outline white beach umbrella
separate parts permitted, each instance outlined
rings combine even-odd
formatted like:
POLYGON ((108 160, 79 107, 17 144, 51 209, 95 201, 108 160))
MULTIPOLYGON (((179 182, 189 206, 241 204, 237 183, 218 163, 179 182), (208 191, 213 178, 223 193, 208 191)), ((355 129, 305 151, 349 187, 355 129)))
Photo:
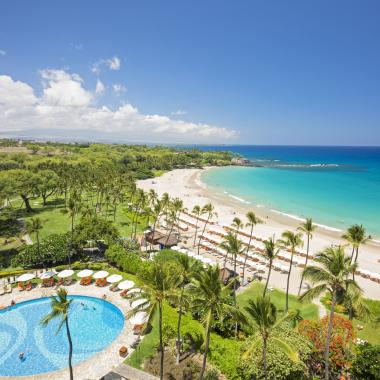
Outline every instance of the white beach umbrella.
POLYGON ((136 294, 141 292, 141 289, 139 288, 133 288, 129 290, 128 292, 129 296, 131 294, 136 294))
POLYGON ((102 270, 97 272, 96 272, 93 277, 95 279, 102 279, 106 278, 109 274, 109 272, 102 270))
POLYGON ((210 258, 206 257, 202 257, 202 259, 199 259, 205 264, 210 264, 214 261, 210 258))
POLYGON ((89 277, 93 274, 93 270, 87 269, 85 269, 76 274, 80 278, 84 278, 89 277))
POLYGON ((172 246, 170 249, 174 251, 179 251, 181 248, 177 246, 172 246))
POLYGON ((196 254, 194 257, 194 259, 202 261, 203 257, 204 256, 200 255, 196 254))
POLYGON ((56 275, 58 273, 54 270, 50 270, 45 272, 41 274, 40 274, 39 278, 43 280, 48 279, 56 275))
POLYGON ((122 290, 127 290, 133 288, 135 284, 134 282, 129 280, 125 280, 118 284, 118 288, 122 290))
POLYGON ((187 254, 189 257, 192 257, 196 256, 196 253, 191 251, 188 251, 187 254))
POLYGON ((129 319, 131 320, 129 320, 132 325, 140 325, 144 324, 147 320, 148 315, 147 314, 147 313, 143 311, 140 311, 138 312, 129 319))
POLYGON ((72 276, 74 273, 74 271, 70 269, 65 269, 67 270, 64 270, 60 272, 59 272, 57 276, 60 278, 66 278, 72 276))
MULTIPOLYGON (((134 309, 148 302, 148 300, 146 299, 138 299, 134 301, 131 304, 131 308, 134 309)), ((148 303, 146 306, 147 306, 150 304, 148 303)))
POLYGON ((17 278, 18 283, 19 282, 23 282, 33 280, 31 279, 35 278, 35 275, 31 273, 25 273, 21 275, 17 278))
POLYGON ((122 280, 122 276, 118 274, 114 274, 108 277, 107 278, 107 282, 110 283, 116 283, 121 281, 122 280))

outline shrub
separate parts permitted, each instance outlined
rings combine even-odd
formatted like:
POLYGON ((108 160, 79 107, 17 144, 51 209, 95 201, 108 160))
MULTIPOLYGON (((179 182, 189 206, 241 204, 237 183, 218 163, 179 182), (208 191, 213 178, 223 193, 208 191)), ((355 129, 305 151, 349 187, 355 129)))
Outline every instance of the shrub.
POLYGON ((352 364, 351 372, 355 379, 378 380, 380 379, 380 345, 373 346, 368 343, 357 347, 356 357, 352 364))
POLYGON ((133 252, 127 252, 124 247, 119 244, 113 244, 106 250, 105 255, 108 261, 115 265, 122 271, 128 273, 135 274, 143 272, 145 267, 151 265, 143 261, 138 254, 133 252))
MULTIPOLYGON (((354 333, 351 321, 339 315, 335 314, 334 316, 329 358, 331 371, 336 375, 340 373, 342 369, 350 365, 352 358, 351 346, 354 338, 354 333)), ((320 373, 323 368, 322 362, 326 343, 326 334, 329 321, 329 317, 326 316, 319 321, 301 321, 298 327, 298 332, 313 344, 313 360, 310 364, 313 372, 320 373)))
MULTIPOLYGON (((275 380, 299 380, 308 378, 307 369, 304 363, 308 360, 312 352, 310 342, 299 334, 294 330, 287 327, 280 327, 272 334, 282 340, 285 340, 288 344, 296 349, 301 360, 298 362, 294 362, 281 350, 276 347, 269 338, 267 350, 267 360, 268 378, 275 380)), ((241 358, 240 365, 240 370, 241 378, 245 380, 258 379, 262 379, 264 376, 262 362, 262 345, 260 341, 250 357, 246 359, 241 358)))
POLYGON ((12 266, 31 267, 41 266, 43 262, 48 266, 53 266, 68 262, 67 261, 68 239, 68 234, 52 234, 45 238, 40 243, 40 252, 38 255, 37 244, 25 246, 12 261, 12 266))

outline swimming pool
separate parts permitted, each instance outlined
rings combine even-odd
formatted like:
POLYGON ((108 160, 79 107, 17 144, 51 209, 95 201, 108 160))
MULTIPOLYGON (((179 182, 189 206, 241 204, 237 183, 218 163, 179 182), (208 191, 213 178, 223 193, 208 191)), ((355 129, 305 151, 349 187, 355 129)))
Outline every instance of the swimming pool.
MULTIPOLYGON (((50 312, 50 298, 42 298, 20 303, 7 310, 0 311, 0 376, 23 376, 48 372, 68 367, 68 345, 66 331, 64 325, 60 333, 56 335, 59 319, 51 321, 47 327, 41 327, 40 322, 43 317, 50 312), (24 352, 25 356, 21 361, 18 356, 20 352, 24 352)), ((73 344, 73 365, 90 357, 108 346, 120 333, 124 325, 124 316, 118 308, 109 302, 96 298, 84 296, 69 296, 73 301, 70 308, 69 323, 73 344)))

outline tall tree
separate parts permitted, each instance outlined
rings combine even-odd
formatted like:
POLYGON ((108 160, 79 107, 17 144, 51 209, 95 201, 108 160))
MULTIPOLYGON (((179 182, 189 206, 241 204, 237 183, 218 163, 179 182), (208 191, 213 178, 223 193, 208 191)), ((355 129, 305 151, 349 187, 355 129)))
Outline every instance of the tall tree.
POLYGON ((69 345, 69 353, 68 362, 69 366, 70 380, 74 380, 73 374, 72 361, 73 347, 71 335, 69 325, 69 318, 70 306, 73 300, 68 298, 66 289, 62 288, 57 290, 57 295, 51 297, 51 312, 42 319, 41 322, 42 326, 46 327, 53 319, 59 318, 61 319, 60 323, 58 327, 57 334, 62 328, 64 324, 65 326, 66 332, 69 345))
MULTIPOLYGON (((306 221, 299 226, 298 230, 305 234, 307 237, 307 246, 305 263, 305 267, 307 266, 308 262, 309 254, 310 240, 311 240, 313 236, 312 234, 315 229, 316 229, 316 225, 313 224, 312 219, 313 218, 306 218, 306 221)), ((298 296, 300 295, 302 287, 303 281, 303 276, 302 274, 298 292, 298 296)))
POLYGON ((163 333, 163 310, 164 302, 173 296, 173 293, 178 286, 179 279, 177 275, 166 266, 161 263, 153 262, 152 268, 145 272, 141 279, 143 284, 141 287, 142 291, 140 296, 148 301, 140 305, 131 312, 131 315, 139 311, 143 310, 147 311, 148 315, 147 323, 150 323, 156 311, 158 311, 159 317, 159 340, 160 362, 160 380, 163 380, 164 366, 164 356, 163 333))
POLYGON ((291 253, 291 257, 288 274, 287 278, 286 301, 285 311, 287 312, 288 310, 289 294, 289 288, 291 272, 293 263, 293 259, 296 248, 301 247, 303 246, 302 235, 301 233, 295 233, 291 231, 286 231, 282 233, 282 238, 283 238, 280 242, 281 245, 286 249, 290 249, 291 253))
POLYGON ((196 224, 195 229, 194 240, 193 247, 195 247, 196 243, 196 241, 198 229, 199 218, 201 214, 201 207, 199 205, 195 205, 192 210, 192 214, 196 216, 196 224))
POLYGON ((201 212, 203 215, 207 215, 207 218, 204 225, 201 235, 199 239, 198 246, 198 253, 199 255, 201 241, 202 241, 204 233, 208 224, 213 217, 217 217, 217 214, 214 207, 211 203, 207 203, 207 204, 203 206, 201 212))
POLYGON ((269 267, 268 274, 265 286, 263 293, 263 296, 265 296, 267 290, 270 277, 273 264, 273 261, 277 256, 279 252, 279 242, 274 240, 274 238, 270 238, 266 240, 264 240, 264 255, 268 258, 269 262, 269 267))
POLYGON ((209 266, 203 271, 196 273, 192 289, 193 300, 192 301, 194 309, 202 315, 202 323, 205 328, 205 346, 200 376, 200 380, 203 380, 207 361, 207 356, 209 352, 211 333, 215 319, 221 320, 227 315, 231 316, 234 320, 243 322, 244 318, 241 312, 235 307, 230 305, 230 293, 231 291, 228 285, 224 286, 219 277, 220 271, 219 266, 209 266))
POLYGON ((46 268, 46 264, 44 259, 41 254, 40 247, 40 243, 39 234, 43 227, 43 223, 41 219, 37 217, 36 218, 32 218, 28 224, 27 225, 27 229, 29 233, 34 233, 36 237, 37 249, 37 253, 40 261, 44 268, 45 270, 46 268))
POLYGON ((244 225, 242 221, 239 217, 234 217, 234 218, 231 225, 236 231, 236 235, 238 235, 239 231, 244 225))
POLYGON ((330 293, 332 302, 331 306, 328 329, 326 336, 326 344, 324 356, 325 362, 325 380, 329 380, 329 355, 335 309, 338 293, 352 292, 356 289, 360 289, 356 282, 348 277, 356 268, 356 264, 351 264, 350 257, 346 256, 343 247, 329 247, 322 252, 317 254, 314 260, 319 266, 309 266, 305 268, 303 272, 304 278, 310 280, 313 286, 299 297, 301 301, 309 301, 318 297, 322 294, 326 292, 330 293))
POLYGON ((245 280, 245 274, 246 264, 248 257, 249 252, 251 248, 251 243, 253 236, 253 231, 254 227, 258 224, 263 223, 261 219, 257 217, 253 211, 249 211, 248 213, 247 211, 246 217, 248 221, 246 225, 245 226, 250 228, 250 234, 249 241, 247 246, 246 253, 243 266, 243 273, 242 280, 244 286, 245 280))
POLYGON ((181 324, 182 316, 188 304, 189 297, 186 297, 185 292, 186 288, 194 277, 196 273, 203 270, 202 266, 200 261, 194 259, 186 255, 182 254, 178 256, 176 270, 179 277, 179 291, 175 298, 177 302, 178 308, 177 337, 176 348, 176 364, 178 365, 180 361, 181 347, 181 324))
POLYGON ((292 313, 286 314, 282 317, 278 319, 277 310, 274 304, 270 302, 270 298, 267 296, 259 296, 256 301, 248 300, 248 306, 244 308, 248 316, 248 325, 259 332, 260 336, 252 341, 243 355, 247 359, 257 347, 261 337, 262 343, 262 358, 265 380, 268 378, 267 363, 267 347, 268 339, 270 338, 272 342, 292 360, 295 361, 299 361, 298 354, 296 350, 288 344, 285 340, 272 336, 273 331, 281 324, 288 320, 292 319, 294 317, 292 313))

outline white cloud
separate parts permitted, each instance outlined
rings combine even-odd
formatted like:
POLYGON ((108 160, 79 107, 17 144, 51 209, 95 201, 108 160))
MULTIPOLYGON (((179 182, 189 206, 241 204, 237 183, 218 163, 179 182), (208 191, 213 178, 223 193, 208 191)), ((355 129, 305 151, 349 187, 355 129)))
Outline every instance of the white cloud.
POLYGON ((79 43, 70 43, 69 45, 71 49, 80 51, 81 50, 83 49, 83 44, 79 43))
POLYGON ((1 50, 0 48, 0 56, 4 56, 8 53, 4 50, 1 50))
POLYGON ((127 90, 125 86, 121 84, 113 84, 112 88, 114 92, 117 96, 120 96, 121 94, 126 92, 127 90))
POLYGON ((121 65, 121 60, 116 56, 115 56, 112 58, 107 60, 107 63, 110 70, 114 70, 116 71, 120 69, 121 65))
POLYGON ((187 111, 179 109, 179 110, 172 112, 171 111, 171 115, 176 116, 182 116, 188 113, 187 112, 187 111))
POLYGON ((121 59, 116 56, 114 56, 114 57, 106 59, 101 59, 97 61, 92 65, 91 70, 94 74, 99 75, 101 71, 102 66, 106 66, 110 70, 117 71, 120 69, 121 65, 121 59))
POLYGON ((96 83, 95 93, 99 95, 100 94, 104 92, 105 88, 104 84, 98 79, 96 83))
POLYGON ((85 88, 82 78, 76 74, 71 74, 62 70, 42 70, 40 74, 44 92, 38 97, 32 87, 26 83, 15 80, 9 76, 0 75, 0 132, 5 132, 17 134, 21 132, 39 133, 52 136, 59 131, 63 131, 70 136, 78 138, 84 135, 94 138, 98 135, 106 135, 114 140, 123 139, 132 141, 161 142, 207 142, 212 143, 229 141, 238 135, 235 131, 202 123, 187 122, 156 114, 144 114, 131 104, 127 103, 113 110, 105 106, 96 106, 94 102, 96 91, 92 92, 85 88))

